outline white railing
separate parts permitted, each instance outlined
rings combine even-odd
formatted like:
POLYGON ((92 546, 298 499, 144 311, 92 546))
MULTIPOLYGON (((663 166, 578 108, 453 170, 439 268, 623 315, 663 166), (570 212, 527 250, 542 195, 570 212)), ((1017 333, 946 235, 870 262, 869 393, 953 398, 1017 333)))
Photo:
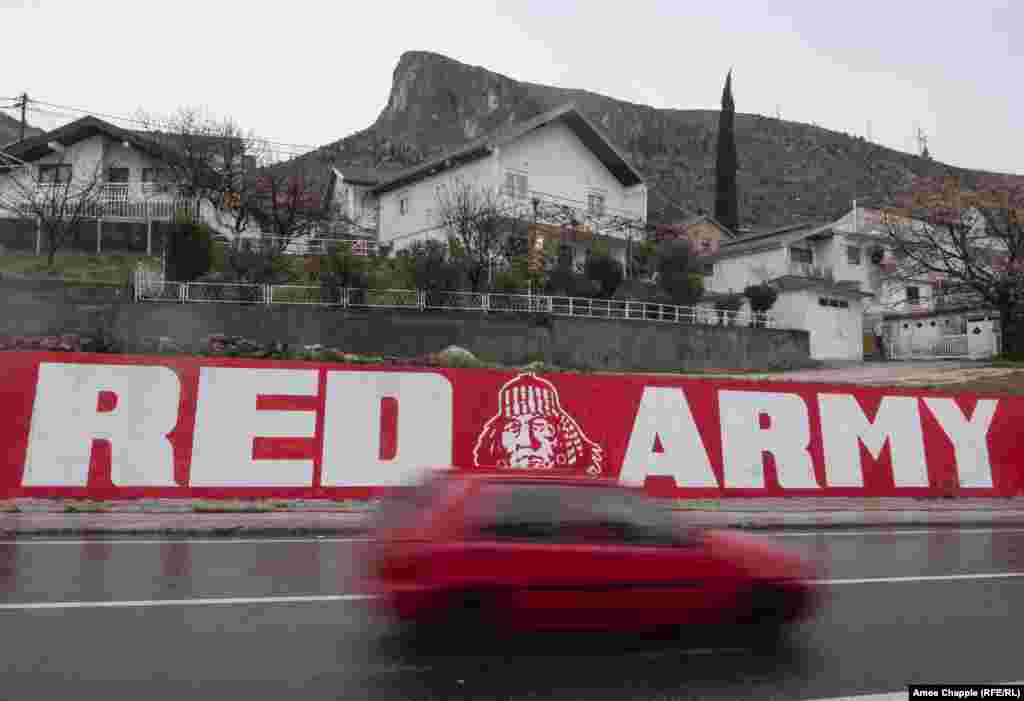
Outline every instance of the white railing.
POLYGON ((340 305, 340 294, 333 293, 329 287, 323 286, 277 285, 271 285, 269 289, 269 304, 332 305, 340 305))
POLYGON ((264 246, 276 248, 286 255, 328 255, 346 246, 355 256, 372 256, 378 253, 378 245, 376 241, 365 239, 305 236, 293 237, 263 236, 249 236, 232 239, 218 238, 216 243, 235 248, 248 247, 254 250, 259 250, 264 246))
POLYGON ((147 182, 145 181, 141 183, 141 191, 144 196, 149 197, 160 195, 165 195, 172 196, 176 195, 178 190, 177 186, 171 183, 155 182, 147 182))
POLYGON ((199 205, 195 200, 181 199, 152 199, 148 200, 106 201, 98 204, 96 215, 115 219, 150 220, 172 220, 179 214, 184 214, 194 218, 199 216, 199 205))
POLYGON ((125 202, 129 201, 130 189, 130 183, 106 183, 102 185, 102 197, 105 202, 125 202))
POLYGON ((402 289, 354 289, 348 288, 341 291, 341 304, 346 307, 422 309, 426 308, 425 294, 423 291, 402 289))
POLYGON ((457 311, 540 313, 566 317, 646 321, 740 327, 778 328, 777 319, 770 313, 737 312, 703 307, 688 307, 629 300, 609 300, 514 293, 485 293, 466 291, 435 291, 431 290, 336 288, 331 286, 273 285, 234 283, 188 283, 156 281, 137 270, 135 281, 136 301, 214 302, 274 305, 298 304, 341 307, 421 310, 430 309, 457 311))
POLYGON ((920 340, 910 339, 890 343, 890 358, 895 359, 918 358, 965 358, 970 356, 968 335, 951 335, 934 339, 920 340))

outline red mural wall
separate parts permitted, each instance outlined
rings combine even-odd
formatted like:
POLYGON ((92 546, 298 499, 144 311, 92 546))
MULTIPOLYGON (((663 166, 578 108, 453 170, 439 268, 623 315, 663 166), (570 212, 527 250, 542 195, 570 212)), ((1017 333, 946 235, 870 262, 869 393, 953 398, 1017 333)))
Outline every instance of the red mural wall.
POLYGON ((1017 430, 1024 418, 1024 398, 943 394, 924 391, 794 383, 579 374, 519 374, 499 371, 357 366, 280 361, 12 352, 0 354, 0 403, 5 415, 0 427, 0 496, 150 497, 365 497, 387 492, 430 467, 521 470, 525 474, 561 473, 615 480, 663 496, 830 496, 1014 495, 1024 493, 1024 447, 1017 430))

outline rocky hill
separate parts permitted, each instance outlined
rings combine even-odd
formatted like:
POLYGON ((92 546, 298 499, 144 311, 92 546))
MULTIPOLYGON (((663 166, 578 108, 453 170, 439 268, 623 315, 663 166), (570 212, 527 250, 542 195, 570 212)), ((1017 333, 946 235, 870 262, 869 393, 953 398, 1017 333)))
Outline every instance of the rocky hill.
MULTIPOLYGON (((396 67, 387 105, 371 127, 318 150, 343 164, 385 168, 405 167, 474 138, 509 121, 522 119, 571 101, 608 134, 648 179, 650 218, 656 222, 670 222, 700 208, 711 211, 714 203, 714 167, 718 110, 657 109, 588 92, 517 81, 481 67, 467 65, 438 54, 414 51, 402 54, 396 67)), ((915 175, 959 174, 971 181, 976 174, 871 143, 862 138, 806 124, 743 113, 742 87, 737 92, 736 138, 739 155, 740 224, 758 228, 834 218, 849 210, 854 197, 867 202, 884 196, 915 175)))

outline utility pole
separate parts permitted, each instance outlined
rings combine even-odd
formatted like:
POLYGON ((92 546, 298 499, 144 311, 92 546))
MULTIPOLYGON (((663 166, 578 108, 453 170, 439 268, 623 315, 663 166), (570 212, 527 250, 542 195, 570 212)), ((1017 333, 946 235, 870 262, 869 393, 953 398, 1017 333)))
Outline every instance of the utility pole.
POLYGON ((20 132, 20 141, 24 141, 27 123, 26 118, 26 114, 27 104, 29 99, 27 93, 23 92, 20 98, 21 117, 20 132))
POLYGON ((916 137, 918 142, 919 150, 919 155, 925 158, 929 157, 927 145, 928 138, 922 130, 918 128, 916 137))

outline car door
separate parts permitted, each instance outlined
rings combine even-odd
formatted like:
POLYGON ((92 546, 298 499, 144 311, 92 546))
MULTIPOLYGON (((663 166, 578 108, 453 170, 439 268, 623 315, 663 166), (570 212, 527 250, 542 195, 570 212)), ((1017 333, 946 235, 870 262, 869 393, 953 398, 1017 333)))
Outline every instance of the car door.
POLYGON ((495 483, 482 486, 472 505, 465 510, 465 535, 457 557, 446 565, 460 588, 483 593, 492 612, 514 627, 545 628, 607 626, 616 590, 607 585, 617 579, 604 568, 604 562, 599 556, 602 546, 587 539, 584 521, 575 505, 580 491, 593 491, 585 488, 545 484, 513 483, 495 483))
POLYGON ((677 624, 707 619, 720 606, 728 600, 731 580, 728 568, 708 551, 698 534, 687 531, 676 524, 672 514, 644 496, 624 490, 609 490, 588 503, 586 546, 590 548, 591 568, 595 574, 591 583, 593 590, 604 590, 602 614, 615 627, 646 627, 677 624))

